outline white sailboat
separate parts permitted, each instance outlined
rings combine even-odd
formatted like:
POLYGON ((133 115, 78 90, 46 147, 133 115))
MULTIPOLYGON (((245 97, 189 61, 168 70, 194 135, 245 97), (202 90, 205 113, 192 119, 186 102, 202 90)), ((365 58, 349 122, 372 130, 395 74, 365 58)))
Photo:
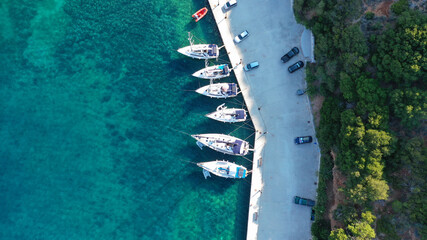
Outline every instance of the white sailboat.
POLYGON ((239 93, 237 84, 233 83, 218 83, 214 84, 210 84, 202 87, 196 90, 197 93, 213 98, 222 98, 235 97, 239 93))
POLYGON ((199 59, 211 59, 218 58, 219 56, 219 49, 217 45, 215 44, 194 44, 191 33, 189 31, 189 37, 188 39, 190 43, 190 46, 188 46, 178 49, 177 51, 182 54, 192 58, 199 59))
POLYGON ((205 79, 217 79, 227 77, 230 75, 230 71, 231 71, 228 66, 228 64, 220 64, 222 65, 209 66, 202 69, 192 74, 192 76, 205 79))
POLYGON ((202 146, 206 146, 212 149, 222 153, 227 154, 241 156, 248 154, 249 150, 249 143, 245 141, 235 137, 223 134, 196 134, 191 136, 197 140, 197 145, 202 146))
POLYGON ((216 111, 205 115, 205 116, 218 121, 223 122, 231 123, 242 122, 246 120, 247 115, 245 110, 244 109, 232 108, 227 108, 224 103, 217 107, 216 111))
POLYGON ((248 174, 248 172, 246 168, 240 165, 223 160, 218 160, 214 161, 197 163, 197 165, 203 169, 205 178, 207 178, 207 174, 205 174, 205 170, 211 173, 220 177, 229 178, 245 178, 248 174))

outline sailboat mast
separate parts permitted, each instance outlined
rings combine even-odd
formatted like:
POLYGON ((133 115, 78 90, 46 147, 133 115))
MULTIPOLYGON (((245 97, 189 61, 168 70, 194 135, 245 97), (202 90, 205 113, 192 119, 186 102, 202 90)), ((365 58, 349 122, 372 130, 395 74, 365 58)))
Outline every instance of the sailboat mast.
POLYGON ((188 37, 189 35, 188 39, 190 43, 190 47, 191 51, 193 51, 192 47, 194 43, 192 38, 193 36, 192 37, 191 32, 188 32, 188 37))

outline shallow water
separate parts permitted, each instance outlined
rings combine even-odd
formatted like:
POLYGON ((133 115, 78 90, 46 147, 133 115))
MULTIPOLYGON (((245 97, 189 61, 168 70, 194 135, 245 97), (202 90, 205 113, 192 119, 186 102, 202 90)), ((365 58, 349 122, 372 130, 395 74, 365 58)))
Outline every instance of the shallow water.
MULTIPOLYGON (((251 167, 251 163, 243 158, 226 156, 208 149, 200 150, 193 139, 185 134, 218 132, 246 138, 253 134, 248 125, 233 131, 242 124, 235 125, 216 122, 203 116, 225 101, 229 107, 241 107, 242 97, 224 100, 210 99, 190 91, 210 82, 193 78, 189 75, 204 66, 204 61, 188 59, 174 51, 188 44, 186 32, 191 31, 199 41, 222 44, 211 13, 197 24, 191 22, 191 14, 201 7, 208 5, 207 1, 173 0, 148 1, 122 0, 109 1, 101 0, 3 0, 0 4, 0 137, 0 239, 244 239, 246 233, 250 180, 233 180, 214 177, 205 180, 201 170, 193 163, 224 158, 251 167)), ((225 50, 221 50, 221 62, 226 62, 225 50)))

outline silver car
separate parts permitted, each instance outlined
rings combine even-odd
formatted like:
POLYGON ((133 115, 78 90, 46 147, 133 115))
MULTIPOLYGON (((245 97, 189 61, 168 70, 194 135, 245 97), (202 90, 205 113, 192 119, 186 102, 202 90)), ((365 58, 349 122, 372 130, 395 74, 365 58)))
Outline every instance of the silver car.
POLYGON ((224 10, 227 10, 237 5, 237 0, 231 0, 227 2, 226 2, 224 6, 224 10))
POLYGON ((249 34, 247 30, 244 31, 235 37, 234 40, 236 43, 239 43, 243 40, 249 36, 249 34))
POLYGON ((259 67, 259 63, 257 61, 253 61, 255 62, 252 62, 244 66, 244 70, 246 71, 250 71, 251 70, 259 67))

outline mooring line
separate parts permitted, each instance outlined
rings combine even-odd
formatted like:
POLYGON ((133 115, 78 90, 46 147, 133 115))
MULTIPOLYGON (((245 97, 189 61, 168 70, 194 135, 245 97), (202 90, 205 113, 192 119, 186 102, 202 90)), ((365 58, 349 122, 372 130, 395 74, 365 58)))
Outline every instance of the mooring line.
POLYGON ((247 123, 245 122, 242 123, 245 124, 245 125, 250 127, 252 129, 250 130, 254 130, 256 129, 247 123))
POLYGON ((189 161, 178 159, 179 161, 184 162, 195 164, 198 165, 196 164, 198 163, 189 161))
POLYGON ((253 163, 253 161, 249 159, 244 156, 242 156, 242 157, 252 163, 253 163))
POLYGON ((168 126, 165 127, 168 128, 169 128, 173 130, 181 133, 186 135, 190 136, 192 135, 183 131, 178 130, 168 126))
POLYGON ((254 132, 246 138, 244 139, 245 141, 250 137, 256 133, 254 132))
POLYGON ((229 135, 239 129, 245 125, 243 125, 239 126, 239 127, 235 129, 231 132, 227 135, 229 135))

